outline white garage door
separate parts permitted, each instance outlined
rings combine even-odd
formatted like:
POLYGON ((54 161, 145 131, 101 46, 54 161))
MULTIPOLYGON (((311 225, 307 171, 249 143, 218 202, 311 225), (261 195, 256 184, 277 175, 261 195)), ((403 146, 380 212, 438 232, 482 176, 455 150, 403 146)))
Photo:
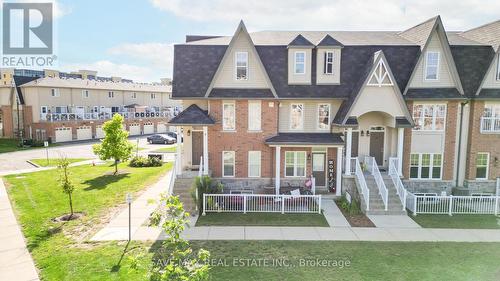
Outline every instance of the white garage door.
POLYGON ((145 123, 143 127, 144 127, 144 134, 153 134, 154 132, 154 124, 152 123, 145 123))
POLYGON ((72 129, 68 127, 57 127, 59 128, 55 128, 55 142, 63 142, 72 141, 72 129))
POLYGON ((157 126, 157 133, 166 133, 167 131, 167 127, 165 123, 158 123, 157 126))
POLYGON ((82 126, 77 128, 77 140, 85 140, 92 139, 92 130, 90 126, 82 126))
POLYGON ((96 138, 101 139, 105 137, 105 134, 102 128, 102 126, 97 126, 96 129, 96 138))
POLYGON ((139 135, 140 133, 140 124, 130 124, 129 127, 129 135, 139 135))

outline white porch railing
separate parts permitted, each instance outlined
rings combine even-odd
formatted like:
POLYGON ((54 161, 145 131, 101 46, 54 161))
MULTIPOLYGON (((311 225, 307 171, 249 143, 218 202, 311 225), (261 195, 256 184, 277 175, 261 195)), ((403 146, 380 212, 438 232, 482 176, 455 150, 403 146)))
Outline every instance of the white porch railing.
POLYGON ((115 114, 120 114, 126 119, 151 118, 170 118, 174 117, 174 111, 163 111, 159 112, 117 112, 113 113, 107 112, 103 112, 95 113, 97 112, 89 113, 40 113, 40 119, 44 121, 52 122, 61 121, 68 121, 91 120, 104 120, 109 119, 115 114))
POLYGON ((374 178, 380 195, 384 204, 384 207, 387 212, 388 209, 388 191, 387 187, 386 187, 382 176, 378 167, 378 165, 375 158, 373 157, 365 157, 365 163, 367 163, 367 167, 374 178))
POLYGON ((422 214, 446 214, 450 215, 457 214, 492 214, 497 215, 499 211, 500 196, 455 196, 451 195, 447 196, 443 196, 431 194, 412 194, 408 197, 409 201, 413 200, 413 203, 408 204, 408 209, 413 212, 413 215, 422 214))
POLYGON ((500 117, 481 117, 480 130, 480 132, 489 133, 500 133, 500 117))
POLYGON ((203 216, 208 212, 231 212, 244 213, 253 212, 286 213, 321 213, 321 195, 273 195, 251 194, 203 194, 203 216))
POLYGON ((397 194, 399 197, 402 204, 402 211, 406 210, 407 200, 407 192, 402 182, 397 169, 399 159, 395 157, 391 157, 389 160, 389 169, 388 173, 396 189, 397 194))
POLYGON ((368 189, 360 163, 358 158, 355 158, 355 173, 356 179, 357 179, 360 186, 361 192, 366 205, 366 211, 370 210, 369 209, 370 190, 368 189))

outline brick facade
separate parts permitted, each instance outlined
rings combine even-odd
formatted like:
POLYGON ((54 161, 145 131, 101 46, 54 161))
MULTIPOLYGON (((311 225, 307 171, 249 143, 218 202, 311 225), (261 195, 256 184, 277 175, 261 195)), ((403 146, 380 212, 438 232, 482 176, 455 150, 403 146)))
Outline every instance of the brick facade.
POLYGON ((0 111, 1 109, 2 114, 3 130, 3 135, 1 136, 8 138, 14 138, 13 115, 12 108, 9 106, 1 106, 0 111))
POLYGON ((277 134, 278 130, 278 104, 273 101, 262 101, 261 108, 261 132, 248 132, 248 100, 239 100, 235 101, 236 117, 236 130, 233 132, 224 132, 222 129, 222 100, 212 100, 209 102, 210 116, 215 120, 215 125, 208 128, 208 136, 209 166, 214 177, 222 177, 222 151, 235 151, 235 178, 244 178, 248 177, 248 151, 261 151, 261 178, 269 178, 273 177, 274 157, 274 150, 264 143, 266 139, 277 134), (269 107, 270 103, 272 103, 273 107, 269 107))
POLYGON ((445 128, 445 144, 443 154, 443 165, 442 180, 453 180, 453 176, 456 169, 455 165, 455 156, 457 137, 457 124, 458 112, 460 101, 449 101, 447 104, 446 127, 445 128))
POLYGON ((488 179, 493 180, 500 175, 500 134, 482 134, 480 131, 480 127, 481 117, 483 116, 485 105, 484 101, 476 100, 471 102, 470 110, 469 129, 467 151, 466 171, 465 176, 466 180, 475 180, 476 176, 476 157, 478 152, 486 152, 490 154, 489 169, 489 174, 488 179))

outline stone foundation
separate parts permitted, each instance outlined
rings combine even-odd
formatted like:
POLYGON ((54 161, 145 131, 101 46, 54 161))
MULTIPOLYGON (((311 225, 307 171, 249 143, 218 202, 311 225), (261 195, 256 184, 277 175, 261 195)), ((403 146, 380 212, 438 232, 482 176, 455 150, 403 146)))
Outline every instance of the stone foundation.
POLYGON ((495 194, 496 192, 496 181, 494 180, 480 180, 482 181, 474 180, 465 180, 464 183, 464 188, 457 188, 454 190, 454 194, 457 195, 469 195, 473 193, 490 193, 495 194))
POLYGON ((447 195, 453 194, 451 193, 455 185, 454 181, 447 181, 443 180, 437 181, 413 180, 403 180, 403 183, 407 190, 413 193, 436 193, 440 195, 442 191, 446 191, 447 195))

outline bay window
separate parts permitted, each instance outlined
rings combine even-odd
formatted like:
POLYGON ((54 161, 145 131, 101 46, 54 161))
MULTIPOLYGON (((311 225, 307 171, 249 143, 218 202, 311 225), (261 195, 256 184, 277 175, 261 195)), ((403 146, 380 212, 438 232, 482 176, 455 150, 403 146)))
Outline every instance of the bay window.
POLYGON ((438 52, 427 52, 426 57, 425 78, 425 80, 438 80, 439 61, 440 57, 440 53, 438 52))
POLYGON ((303 129, 304 117, 304 105, 302 104, 291 104, 290 119, 290 129, 295 130, 299 130, 303 129))
POLYGON ((476 179, 481 179, 483 180, 488 179, 489 161, 489 153, 477 153, 476 158, 476 179))
POLYGON ((222 176, 225 177, 234 177, 235 175, 235 152, 233 151, 224 151, 222 152, 223 156, 223 163, 222 176))
POLYGON ((446 111, 446 104, 417 104, 413 106, 413 117, 415 124, 414 130, 427 131, 443 131, 445 127, 446 111))
POLYGON ((422 153, 412 153, 410 156, 410 179, 441 179, 442 171, 442 154, 422 153))
POLYGON ((303 177, 305 176, 306 158, 306 152, 304 151, 287 151, 285 154, 285 177, 303 177))
POLYGON ((330 128, 330 104, 319 104, 318 107, 318 129, 322 130, 326 130, 330 128))
POLYGON ((223 130, 225 130, 230 131, 235 130, 235 103, 233 102, 224 102, 223 105, 223 130))

